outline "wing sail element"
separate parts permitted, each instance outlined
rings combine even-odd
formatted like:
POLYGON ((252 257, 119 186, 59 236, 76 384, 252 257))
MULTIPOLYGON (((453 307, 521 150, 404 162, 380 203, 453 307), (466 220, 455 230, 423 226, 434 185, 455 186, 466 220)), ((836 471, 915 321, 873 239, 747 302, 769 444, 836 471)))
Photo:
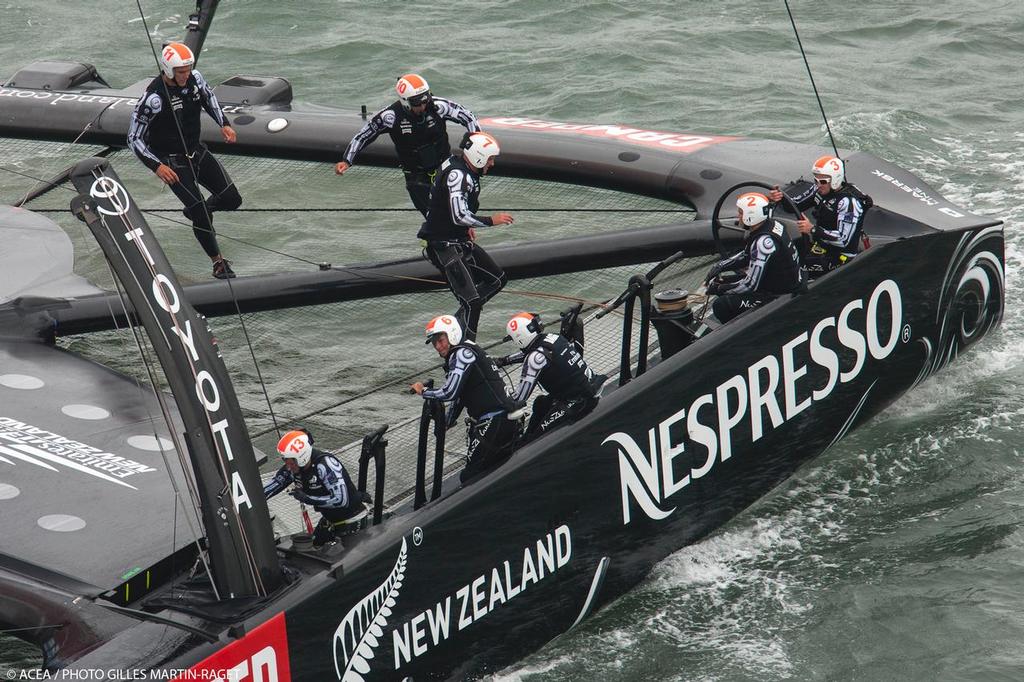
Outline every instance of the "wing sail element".
POLYGON ((209 543, 212 570, 218 594, 224 597, 261 596, 271 593, 282 580, 254 451, 231 382, 205 318, 199 315, 181 293, 182 289, 167 259, 136 204, 106 160, 93 157, 78 164, 71 172, 72 181, 80 194, 72 202, 72 211, 88 224, 134 308, 134 313, 148 334, 169 383, 186 429, 185 435, 202 505, 202 516, 209 543))

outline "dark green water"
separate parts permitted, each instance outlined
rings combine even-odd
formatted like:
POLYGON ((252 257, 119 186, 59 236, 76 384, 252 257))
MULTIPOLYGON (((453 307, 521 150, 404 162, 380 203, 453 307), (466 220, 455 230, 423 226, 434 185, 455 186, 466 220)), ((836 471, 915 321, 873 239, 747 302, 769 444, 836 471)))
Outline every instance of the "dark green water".
MULTIPOLYGON (((804 469, 797 477, 714 536, 661 562, 645 584, 497 678, 503 680, 1024 680, 1024 473, 1024 382, 1020 223, 1024 215, 1024 4, 1018 2, 794 2, 792 6, 839 146, 863 149, 909 168, 949 198, 977 212, 1006 219, 1007 311, 1001 331, 804 469)), ((826 134, 782 2, 560 3, 533 1, 447 3, 224 0, 201 69, 215 83, 237 72, 287 76, 303 102, 375 109, 389 102, 394 76, 415 69, 428 78, 435 92, 452 97, 483 115, 513 114, 577 122, 627 123, 648 128, 778 138, 827 145, 826 134)), ((74 58, 95 63, 110 82, 120 86, 152 75, 149 47, 133 2, 2 2, 0 8, 0 76, 38 58, 74 58)), ((369 240, 345 240, 333 225, 305 225, 303 239, 330 245, 341 262, 362 259, 376 250, 369 240)), ((142 3, 157 38, 178 36, 189 2, 142 3)), ((272 195, 289 202, 299 190, 280 177, 255 178, 242 193, 272 195)), ((247 223, 247 238, 271 242, 280 236, 277 223, 247 223)), ((25 182, 0 176, 0 199, 12 200, 25 182)), ((0 661, 19 661, 8 640, 0 640, 0 661)), ((186 238, 180 253, 194 253, 186 238)))

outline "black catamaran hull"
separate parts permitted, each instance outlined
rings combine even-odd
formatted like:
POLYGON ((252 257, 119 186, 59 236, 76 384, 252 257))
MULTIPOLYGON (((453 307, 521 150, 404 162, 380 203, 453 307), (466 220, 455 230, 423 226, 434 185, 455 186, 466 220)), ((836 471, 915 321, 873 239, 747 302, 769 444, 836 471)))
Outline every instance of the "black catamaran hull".
MULTIPOLYGON (((48 658, 47 665, 113 670, 202 668, 229 671, 239 679, 338 680, 466 678, 500 668, 542 645, 640 582, 658 560, 716 530, 854 428, 944 365, 999 324, 1003 303, 1003 235, 998 223, 956 207, 912 174, 865 152, 843 152, 849 176, 876 201, 864 224, 877 245, 799 296, 780 299, 721 328, 605 397, 588 418, 550 433, 516 453, 507 464, 453 494, 379 525, 348 541, 344 554, 332 562, 283 552, 292 582, 264 602, 147 606, 123 597, 131 609, 120 608, 106 597, 0 553, 0 592, 32 602, 34 593, 21 583, 47 585, 30 614, 33 624, 55 611, 74 626, 62 658, 48 658)), ((691 206, 705 219, 724 190, 741 182, 783 183, 802 174, 823 150, 811 145, 494 116, 481 122, 502 141, 500 174, 600 187, 664 198, 691 206)), ((130 112, 144 82, 124 90, 110 89, 90 67, 53 63, 20 71, 0 89, 0 136, 124 146, 130 112)), ((364 118, 327 108, 292 107, 288 98, 255 97, 235 85, 218 91, 240 139, 228 152, 334 163, 364 118)), ((0 308, 0 320, 18 320, 19 340, 110 328, 110 297, 87 296, 48 307, 31 298, 0 308)), ((318 303, 360 295, 358 277, 347 271, 286 274, 272 281, 236 282, 242 311, 295 305, 316 290, 318 303)), ((204 315, 229 314, 236 302, 212 283, 189 288, 186 295, 204 315)), ((409 277, 431 272, 424 263, 404 262, 377 267, 396 292, 414 289, 409 277)), ((563 271, 526 248, 502 253, 511 272, 563 271)), ((377 143, 360 154, 360 163, 395 166, 391 145, 377 143)), ((213 129, 203 138, 219 151, 213 129)))
MULTIPOLYGON (((871 251, 819 283, 808 294, 777 301, 715 332, 716 344, 695 344, 611 395, 585 420, 553 433, 516 454, 507 465, 455 495, 379 527, 349 551, 342 576, 308 592, 252 636, 264 647, 272 646, 279 674, 285 665, 296 680, 427 679, 472 675, 499 669, 572 627, 591 611, 635 586, 658 560, 720 527, 854 428, 941 367, 999 323, 1003 306, 1002 229, 992 226, 901 241, 871 251)), ((242 640, 205 663, 214 667, 239 664, 253 647, 242 640)), ((181 667, 216 648, 211 645, 189 653, 174 664, 181 667)))

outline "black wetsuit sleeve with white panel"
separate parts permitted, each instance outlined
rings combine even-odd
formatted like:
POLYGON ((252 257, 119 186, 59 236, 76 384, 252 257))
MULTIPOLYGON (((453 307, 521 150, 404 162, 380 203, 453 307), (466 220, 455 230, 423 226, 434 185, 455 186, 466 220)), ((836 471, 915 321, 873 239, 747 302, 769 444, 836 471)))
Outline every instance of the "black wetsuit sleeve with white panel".
POLYGON ((855 254, 859 248, 858 240, 861 233, 867 207, 870 206, 870 199, 851 186, 845 185, 821 202, 815 210, 816 223, 814 234, 817 241, 839 251, 855 254))
POLYGON ((405 109, 400 102, 396 102, 378 112, 367 121, 351 140, 342 159, 352 166, 360 152, 385 132, 392 138, 401 167, 407 171, 421 170, 434 171, 451 154, 445 121, 457 122, 472 133, 481 129, 473 112, 453 101, 434 96, 426 111, 421 114, 415 114, 405 109))
POLYGON ((493 360, 478 346, 470 342, 465 342, 454 347, 449 354, 446 364, 447 375, 445 384, 437 389, 425 389, 422 394, 423 399, 435 399, 453 403, 453 407, 460 406, 465 408, 471 418, 480 419, 497 413, 510 411, 512 404, 505 385, 493 360))
POLYGON ((266 500, 278 494, 284 490, 296 480, 292 473, 287 466, 282 466, 275 474, 273 478, 264 485, 263 492, 266 500))

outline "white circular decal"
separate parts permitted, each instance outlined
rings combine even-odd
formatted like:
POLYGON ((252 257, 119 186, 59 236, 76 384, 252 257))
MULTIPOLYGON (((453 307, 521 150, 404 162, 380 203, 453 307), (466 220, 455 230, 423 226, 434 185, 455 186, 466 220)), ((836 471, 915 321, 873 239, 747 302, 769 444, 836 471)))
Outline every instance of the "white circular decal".
POLYGON ((70 417, 86 420, 100 420, 110 417, 110 412, 103 408, 95 406, 83 404, 70 404, 62 407, 61 412, 70 417))
POLYGON ((38 519, 37 524, 44 529, 59 532, 71 532, 80 530, 86 526, 86 522, 82 519, 76 516, 64 514, 54 514, 44 516, 38 519))
POLYGON ((0 386, 3 386, 14 389, 18 389, 29 390, 41 388, 45 384, 42 380, 32 376, 17 374, 0 375, 0 386))
POLYGON ((158 439, 151 435, 138 435, 127 438, 127 444, 138 449, 149 451, 174 450, 174 446, 171 441, 162 437, 158 439))

